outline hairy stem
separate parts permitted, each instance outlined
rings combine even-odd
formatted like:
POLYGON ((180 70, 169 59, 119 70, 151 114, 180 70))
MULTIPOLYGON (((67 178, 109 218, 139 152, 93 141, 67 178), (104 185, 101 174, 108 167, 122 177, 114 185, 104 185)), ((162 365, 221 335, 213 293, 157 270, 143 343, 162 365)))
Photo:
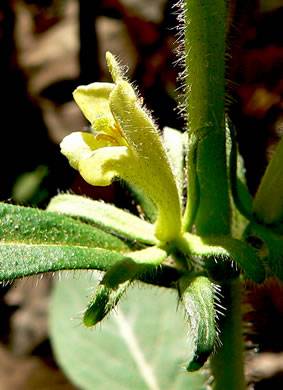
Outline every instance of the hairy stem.
POLYGON ((188 118, 189 131, 193 132, 201 128, 209 126, 214 126, 222 129, 224 117, 225 91, 225 46, 226 0, 185 0, 184 6, 185 18, 185 29, 184 33, 185 41, 186 89, 187 87, 186 107, 188 118))
POLYGON ((226 0, 185 0, 184 5, 185 19, 185 47, 186 85, 186 109, 188 118, 189 144, 188 169, 188 202, 183 221, 183 230, 188 231, 194 221, 198 235, 225 235, 230 233, 230 209, 228 191, 226 161, 224 116, 225 98, 225 30, 226 0), (194 156, 189 156, 191 150, 194 156))
POLYGON ((239 279, 234 279, 233 281, 223 287, 223 291, 225 298, 224 306, 227 308, 221 320, 220 326, 221 330, 220 338, 222 345, 212 357, 210 363, 212 374, 215 379, 213 390, 243 390, 246 388, 243 368, 244 364, 244 349, 242 335, 242 324, 241 301, 241 283, 239 279))
MULTIPOLYGON (((230 207, 229 200, 225 142, 225 50, 226 0, 184 0, 184 24, 186 80, 186 109, 188 120, 189 143, 188 158, 188 200, 182 226, 183 231, 188 231, 193 223, 197 234, 208 237, 217 237, 230 235, 230 207)), ((240 279, 235 279, 224 284, 223 289, 224 301, 222 305, 226 307, 225 316, 219 326, 222 345, 211 359, 211 365, 212 373, 215 379, 214 390, 241 390, 245 388, 243 369, 243 356, 242 323, 240 296, 240 279)))

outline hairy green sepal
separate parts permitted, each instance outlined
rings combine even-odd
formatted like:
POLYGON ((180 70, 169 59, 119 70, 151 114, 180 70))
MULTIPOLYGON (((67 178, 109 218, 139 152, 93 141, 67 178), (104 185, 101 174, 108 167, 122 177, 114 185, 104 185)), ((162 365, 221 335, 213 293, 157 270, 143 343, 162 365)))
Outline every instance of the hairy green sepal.
POLYGON ((194 342, 194 349, 189 362, 186 367, 187 371, 197 371, 202 367, 214 349, 216 341, 217 335, 215 324, 214 291, 213 285, 207 277, 201 276, 194 277, 187 275, 180 279, 178 285, 178 289, 180 300, 186 311, 190 334, 193 338, 194 342))

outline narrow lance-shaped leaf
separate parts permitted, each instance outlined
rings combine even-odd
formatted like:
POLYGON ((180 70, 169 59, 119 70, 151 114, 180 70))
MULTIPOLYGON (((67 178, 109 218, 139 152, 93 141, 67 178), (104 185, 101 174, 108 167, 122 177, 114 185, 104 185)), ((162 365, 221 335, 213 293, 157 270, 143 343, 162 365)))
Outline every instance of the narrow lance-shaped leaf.
POLYGON ((117 263, 107 271, 103 279, 92 297, 84 314, 83 320, 84 324, 88 327, 94 326, 99 322, 116 306, 127 289, 134 280, 139 278, 143 274, 148 272, 155 273, 156 271, 156 267, 162 263, 166 259, 168 255, 166 251, 157 247, 152 247, 129 254, 129 257, 124 259, 117 263))
MULTIPOLYGON (((182 250, 184 254, 201 256, 206 257, 211 257, 216 259, 215 265, 217 266, 217 257, 224 258, 228 261, 234 260, 244 271, 250 279, 257 283, 262 283, 265 279, 265 270, 264 265, 254 249, 244 242, 227 236, 222 236, 214 238, 210 237, 202 237, 188 233, 185 233, 177 242, 178 247, 182 250)), ((211 262, 208 264, 204 264, 204 267, 211 268, 211 262)))
POLYGON ((283 217, 283 137, 282 137, 275 151, 262 179, 254 199, 253 210, 257 218, 261 221, 267 224, 273 224, 281 221, 283 217))
POLYGON ((136 243, 130 242, 126 243, 120 238, 114 235, 109 234, 93 226, 80 222, 68 217, 53 212, 49 212, 33 208, 12 205, 0 203, 0 243, 10 243, 56 245, 66 245, 86 247, 97 247, 111 249, 126 250, 136 243))
POLYGON ((53 272, 62 270, 87 269, 105 270, 109 268, 117 262, 122 260, 125 256, 117 252, 104 249, 76 247, 58 245, 0 244, 0 280, 12 280, 17 278, 49 272, 53 272))
POLYGON ((226 143, 228 166, 228 171, 229 183, 233 200, 236 207, 239 212, 249 221, 252 217, 252 197, 247 188, 245 184, 244 170, 244 166, 243 161, 241 157, 238 152, 234 127, 228 117, 226 123, 226 143))
MULTIPOLYGON (((124 259, 129 259, 128 255, 116 252, 116 251, 97 248, 88 248, 57 245, 36 245, 14 244, 2 244, 0 247, 0 281, 9 281, 17 278, 49 272, 54 272, 64 270, 93 270, 106 271, 114 265, 124 259)), ((173 268, 166 265, 162 265, 155 270, 152 275, 140 275, 139 279, 146 283, 167 287, 172 287, 181 274, 173 268)))
POLYGON ((69 215, 73 217, 79 218, 84 221, 93 223, 98 226, 110 232, 114 232, 121 236, 147 244, 154 244, 158 242, 154 235, 154 226, 147 222, 135 216, 112 205, 97 201, 92 200, 78 195, 63 194, 57 196, 52 199, 48 206, 48 210, 57 212, 69 215))

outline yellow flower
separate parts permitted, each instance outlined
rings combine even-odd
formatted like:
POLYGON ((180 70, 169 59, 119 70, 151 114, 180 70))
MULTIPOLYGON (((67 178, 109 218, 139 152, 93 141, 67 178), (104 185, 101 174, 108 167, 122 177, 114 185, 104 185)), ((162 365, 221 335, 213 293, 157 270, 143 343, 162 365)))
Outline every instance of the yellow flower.
POLYGON ((181 224, 181 210, 177 184, 160 137, 153 121, 141 104, 133 88, 125 79, 114 56, 108 52, 106 58, 114 83, 94 83, 87 86, 80 86, 74 92, 74 98, 85 116, 91 123, 92 133, 78 132, 73 133, 63 139, 61 146, 62 153, 67 157, 72 167, 78 170, 83 178, 89 183, 96 186, 108 186, 115 178, 122 178, 138 186, 146 192, 157 205, 159 213, 155 228, 155 235, 161 241, 171 241, 179 236, 181 224))

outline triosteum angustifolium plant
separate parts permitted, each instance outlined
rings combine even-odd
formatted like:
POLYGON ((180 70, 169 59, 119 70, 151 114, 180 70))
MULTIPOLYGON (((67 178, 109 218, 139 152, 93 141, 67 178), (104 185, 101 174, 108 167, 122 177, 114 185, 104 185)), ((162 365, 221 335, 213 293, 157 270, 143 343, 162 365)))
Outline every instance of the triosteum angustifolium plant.
POLYGON ((225 115, 225 26, 226 4, 224 0, 203 1, 180 2, 182 27, 185 100, 184 104, 188 127, 185 133, 166 127, 161 134, 131 84, 127 80, 114 56, 108 52, 105 57, 114 83, 96 83, 76 88, 74 98, 91 125, 91 132, 74 132, 61 142, 62 153, 87 182, 96 186, 107 186, 117 179, 124 179, 143 214, 143 219, 108 204, 75 195, 61 194, 52 199, 46 211, 1 203, 1 271, 1 280, 8 281, 30 275, 73 269, 77 277, 56 282, 50 310, 51 339, 59 362, 73 381, 82 389, 111 389, 115 388, 142 389, 199 389, 204 387, 203 376, 196 374, 204 365, 210 369, 210 385, 215 389, 245 389, 240 287, 247 282, 261 284, 270 276, 283 280, 282 262, 283 206, 282 191, 283 143, 281 139, 253 200, 245 186, 241 160, 238 152, 232 125, 225 115), (130 288, 140 281, 155 288, 130 288), (109 314, 97 333, 90 331, 109 314), (102 272, 97 280, 93 270, 102 272), (69 317, 79 317, 73 323, 69 317))

